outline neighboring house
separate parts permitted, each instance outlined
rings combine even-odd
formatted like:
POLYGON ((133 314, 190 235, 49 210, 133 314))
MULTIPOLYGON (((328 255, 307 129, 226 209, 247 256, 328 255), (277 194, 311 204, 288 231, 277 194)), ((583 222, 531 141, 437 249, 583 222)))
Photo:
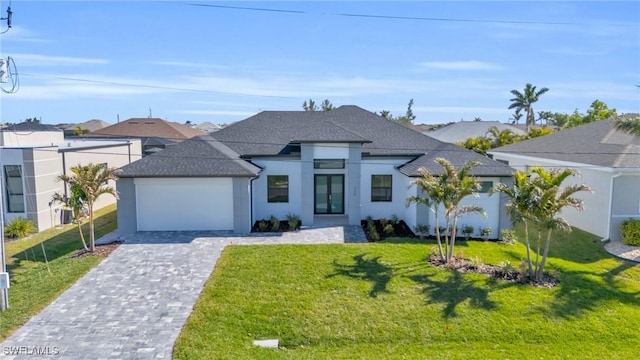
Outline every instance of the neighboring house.
POLYGON ((488 152, 494 159, 504 162, 517 169, 525 171, 530 167, 539 166, 550 168, 572 168, 578 170, 581 175, 566 184, 583 183, 594 189, 594 194, 578 193, 577 197, 584 201, 584 211, 578 212, 572 208, 562 214, 572 225, 606 239, 616 240, 620 238, 619 227, 622 220, 629 218, 640 218, 640 138, 615 130, 615 119, 598 121, 518 143, 494 149, 488 152))
MULTIPOLYGON (((111 167, 121 167, 141 158, 141 148, 139 140, 108 139, 110 140, 64 139, 62 130, 51 125, 41 124, 19 124, 0 130, 0 162, 2 169, 0 176, 2 178, 3 220, 5 224, 17 217, 27 218, 33 221, 39 231, 61 224, 61 204, 51 203, 53 194, 57 192, 64 193, 68 191, 62 182, 57 181, 58 176, 64 174, 71 175, 70 168, 79 164, 96 163, 104 163, 111 167)), ((96 209, 115 202, 115 198, 103 195, 96 204, 96 209)))
POLYGON ((182 124, 167 121, 157 118, 132 118, 95 131, 89 135, 103 137, 107 136, 123 138, 124 137, 141 139, 142 143, 143 155, 154 153, 169 146, 193 137, 206 134, 205 132, 182 124))
POLYGON ((499 131, 502 131, 508 129, 519 135, 524 135, 526 132, 518 128, 511 125, 501 123, 497 121, 461 121, 443 127, 437 130, 426 133, 424 134, 448 143, 462 142, 471 137, 478 137, 487 136, 489 132, 489 128, 493 126, 497 127, 499 131))
POLYGON ((214 124, 210 122, 205 122, 194 126, 196 127, 195 128, 207 133, 212 133, 219 130, 225 126, 218 124, 214 124))
POLYGON ((510 222, 502 210, 501 196, 489 197, 486 191, 493 183, 510 181, 513 169, 503 164, 454 145, 441 142, 355 106, 342 106, 330 112, 280 111, 265 111, 206 136, 197 137, 172 146, 124 167, 116 186, 121 195, 118 204, 119 232, 123 234, 139 231, 184 230, 232 230, 238 233, 248 233, 255 221, 273 216, 284 220, 289 213, 299 216, 303 225, 348 224, 357 225, 368 216, 376 218, 397 216, 413 228, 416 224, 436 224, 432 214, 425 206, 405 205, 409 196, 418 194, 418 188, 410 185, 421 167, 437 174, 443 170, 434 160, 442 156, 458 167, 474 159, 482 163, 472 171, 483 180, 483 190, 478 199, 470 198, 464 200, 485 207, 488 218, 473 214, 461 219, 461 224, 494 228, 494 238, 501 227, 510 227, 510 222))
POLYGON ((83 133, 78 135, 83 135, 89 133, 91 133, 103 128, 110 126, 111 124, 101 120, 97 119, 93 119, 79 124, 60 124, 56 126, 64 131, 64 136, 72 136, 76 135, 76 130, 79 126, 83 133))

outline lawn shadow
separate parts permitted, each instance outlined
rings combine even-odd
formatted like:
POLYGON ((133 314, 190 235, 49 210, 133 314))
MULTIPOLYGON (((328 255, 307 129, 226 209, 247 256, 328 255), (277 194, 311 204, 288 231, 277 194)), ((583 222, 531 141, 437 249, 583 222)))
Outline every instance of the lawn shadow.
POLYGON ((473 281, 465 279, 459 271, 451 271, 445 281, 433 280, 431 275, 423 274, 409 276, 410 279, 423 286, 422 293, 427 297, 426 303, 441 303, 446 304, 443 313, 443 318, 450 318, 458 316, 456 310, 457 306, 469 299, 470 306, 481 309, 488 310, 492 310, 497 308, 496 303, 488 298, 490 291, 489 289, 476 286, 473 281))
POLYGON ((640 306, 640 290, 631 292, 622 279, 616 277, 624 271, 639 265, 631 262, 621 261, 620 265, 611 270, 600 273, 588 271, 582 271, 562 270, 559 289, 552 302, 539 306, 538 310, 548 315, 563 318, 578 318, 591 311, 596 311, 598 307, 607 302, 612 302, 640 306))
POLYGON ((370 297, 375 298, 382 293, 390 293, 387 286, 392 277, 401 274, 402 271, 413 271, 421 266, 426 266, 426 264, 412 263, 389 265, 385 264, 380 261, 381 256, 367 258, 367 253, 357 255, 353 256, 354 264, 343 264, 339 263, 335 260, 333 261, 334 273, 327 275, 326 278, 331 278, 337 276, 343 276, 358 280, 363 280, 373 283, 369 293, 370 297))

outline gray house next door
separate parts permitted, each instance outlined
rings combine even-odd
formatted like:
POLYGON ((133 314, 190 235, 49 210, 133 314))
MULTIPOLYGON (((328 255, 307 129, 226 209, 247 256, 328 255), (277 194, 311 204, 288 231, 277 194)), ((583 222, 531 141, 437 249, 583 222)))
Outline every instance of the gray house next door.
POLYGON ((344 174, 316 174, 314 178, 314 214, 344 214, 344 174))

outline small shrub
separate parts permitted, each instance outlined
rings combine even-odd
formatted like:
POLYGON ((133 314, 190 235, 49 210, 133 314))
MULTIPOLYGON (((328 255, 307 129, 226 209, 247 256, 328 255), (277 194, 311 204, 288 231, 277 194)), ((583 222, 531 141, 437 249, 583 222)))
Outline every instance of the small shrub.
POLYGON ((438 229, 441 235, 445 235, 447 229, 445 228, 447 227, 442 226, 438 226, 438 229))
POLYGON ((501 238, 500 243, 504 244, 511 245, 515 244, 517 242, 517 238, 515 230, 509 229, 502 229, 501 228, 500 233, 501 238))
POLYGON ((274 233, 275 232, 279 231, 280 227, 280 222, 278 218, 273 215, 270 218, 271 225, 271 229, 274 233))
POLYGON ((375 226, 372 230, 371 228, 369 234, 372 241, 378 241, 380 240, 380 236, 375 228, 375 226))
POLYGON ((430 227, 429 225, 425 225, 421 224, 414 227, 415 232, 418 234, 421 239, 422 239, 429 234, 430 227))
POLYGON ((471 259, 470 258, 471 266, 476 270, 481 268, 484 264, 477 254, 476 256, 471 259))
POLYGON ((383 227, 383 232, 388 236, 390 236, 394 234, 394 228, 393 224, 389 223, 383 227))
POLYGON ((392 215, 390 220, 391 224, 395 225, 399 223, 399 219, 397 215, 394 214, 392 215))
POLYGON ((389 223, 388 219, 384 218, 380 218, 379 220, 380 224, 384 227, 385 226, 389 223))
POLYGON ((464 225, 462 228, 462 234, 464 235, 465 239, 469 239, 469 238, 474 231, 474 227, 470 225, 464 225))
POLYGON ((258 224, 259 229, 261 232, 265 232, 267 231, 269 226, 268 222, 264 220, 260 220, 258 224))
POLYGON ((491 234, 493 230, 491 227, 485 227, 479 229, 480 236, 484 239, 487 240, 488 238, 491 234))
POLYGON ((623 244, 633 246, 640 246, 640 219, 633 219, 629 218, 631 219, 624 220, 621 224, 620 228, 622 239, 623 244))
POLYGON ((36 228, 32 221, 21 217, 16 217, 4 227, 4 231, 6 236, 10 238, 21 238, 36 232, 36 228))
POLYGON ((298 228, 300 224, 300 220, 298 216, 294 214, 288 213, 286 216, 288 223, 289 227, 289 231, 296 231, 298 228))

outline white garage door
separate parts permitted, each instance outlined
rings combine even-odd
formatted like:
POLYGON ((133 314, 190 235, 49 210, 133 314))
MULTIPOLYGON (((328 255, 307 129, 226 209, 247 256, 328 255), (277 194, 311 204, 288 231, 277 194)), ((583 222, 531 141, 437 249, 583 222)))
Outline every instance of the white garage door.
POLYGON ((139 231, 171 231, 194 230, 233 230, 233 187, 231 178, 174 178, 176 179, 167 178, 163 179, 135 179, 137 212, 137 226, 139 231))

